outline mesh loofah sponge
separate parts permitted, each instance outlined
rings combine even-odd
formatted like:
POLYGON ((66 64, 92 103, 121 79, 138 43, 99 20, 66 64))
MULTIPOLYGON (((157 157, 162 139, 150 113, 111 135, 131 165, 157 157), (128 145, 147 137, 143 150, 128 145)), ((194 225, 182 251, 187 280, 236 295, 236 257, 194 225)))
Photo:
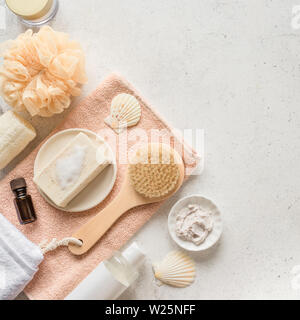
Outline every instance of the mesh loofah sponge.
POLYGON ((178 165, 175 160, 174 154, 174 150, 165 145, 160 144, 154 145, 152 144, 138 150, 129 167, 129 173, 132 184, 136 191, 148 198, 154 198, 164 196, 173 191, 178 183, 180 173, 178 165))
POLYGON ((78 96, 80 93, 80 85, 87 81, 85 70, 85 60, 82 48, 79 43, 70 40, 68 35, 64 33, 54 31, 48 26, 44 26, 36 34, 29 30, 19 35, 15 40, 11 40, 6 42, 0 46, 0 54, 3 58, 3 63, 0 67, 0 94, 6 103, 17 110, 27 110, 33 116, 37 115, 47 117, 60 113, 70 106, 71 100, 71 96, 78 96))

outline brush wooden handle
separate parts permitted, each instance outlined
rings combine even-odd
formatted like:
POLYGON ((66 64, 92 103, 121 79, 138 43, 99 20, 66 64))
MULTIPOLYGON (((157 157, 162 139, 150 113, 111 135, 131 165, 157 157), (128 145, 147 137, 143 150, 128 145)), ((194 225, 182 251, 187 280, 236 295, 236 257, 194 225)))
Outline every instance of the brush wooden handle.
POLYGON ((129 180, 129 175, 127 173, 123 184, 119 193, 115 199, 106 207, 94 217, 85 224, 76 232, 71 236, 81 240, 82 240, 83 244, 81 247, 71 244, 69 245, 69 249, 72 253, 76 255, 80 255, 85 253, 96 243, 125 212, 132 208, 149 202, 149 201, 137 193, 133 188, 129 180))
POLYGON ((86 252, 105 234, 121 215, 135 205, 131 204, 129 200, 126 191, 118 195, 110 204, 94 217, 90 220, 84 225, 75 233, 71 236, 83 241, 83 245, 80 247, 70 244, 69 248, 72 253, 76 255, 80 255, 86 252))
POLYGON ((128 169, 126 174, 125 179, 119 194, 108 206, 89 221, 74 234, 71 236, 83 241, 83 245, 81 247, 70 244, 69 249, 73 254, 78 255, 86 253, 108 230, 120 217, 123 214, 130 209, 137 206, 161 201, 167 198, 176 192, 182 184, 184 177, 184 166, 181 158, 179 154, 175 153, 180 172, 180 174, 176 188, 169 193, 161 197, 153 198, 147 198, 138 193, 131 184, 128 169))

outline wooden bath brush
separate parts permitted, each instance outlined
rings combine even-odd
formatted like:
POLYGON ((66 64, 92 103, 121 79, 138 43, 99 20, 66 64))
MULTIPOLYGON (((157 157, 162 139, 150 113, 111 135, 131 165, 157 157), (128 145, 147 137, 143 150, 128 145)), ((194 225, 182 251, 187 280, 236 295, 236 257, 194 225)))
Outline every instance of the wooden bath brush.
POLYGON ((184 165, 181 157, 175 150, 164 144, 148 144, 138 150, 135 156, 131 161, 126 172, 125 180, 118 195, 110 204, 78 230, 72 237, 79 239, 83 242, 81 247, 71 244, 69 245, 69 249, 73 254, 78 255, 86 253, 106 232, 122 215, 130 209, 138 206, 161 201, 169 197, 177 191, 182 184, 184 177, 184 165))

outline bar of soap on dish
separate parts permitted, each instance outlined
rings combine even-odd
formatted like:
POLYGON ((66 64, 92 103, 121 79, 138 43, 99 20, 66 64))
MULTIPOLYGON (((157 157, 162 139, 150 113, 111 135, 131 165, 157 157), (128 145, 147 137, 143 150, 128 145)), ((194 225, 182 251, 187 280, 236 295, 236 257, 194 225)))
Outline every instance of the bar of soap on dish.
POLYGON ((0 169, 2 169, 22 151, 23 151, 28 144, 36 137, 36 132, 32 125, 17 114, 12 111, 8 111, 0 116, 0 169))
POLYGON ((45 168, 34 177, 34 181, 41 190, 59 207, 64 207, 89 184, 92 180, 96 178, 107 165, 111 162, 108 149, 104 143, 98 144, 94 142, 84 133, 80 133, 70 141, 61 152, 56 155, 45 168))

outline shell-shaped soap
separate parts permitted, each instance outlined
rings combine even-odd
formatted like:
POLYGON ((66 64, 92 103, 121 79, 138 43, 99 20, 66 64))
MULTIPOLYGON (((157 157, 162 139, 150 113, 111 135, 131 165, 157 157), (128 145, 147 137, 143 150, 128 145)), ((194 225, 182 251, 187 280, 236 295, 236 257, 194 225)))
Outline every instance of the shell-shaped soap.
POLYGON ((172 251, 159 263, 153 265, 154 274, 156 278, 162 282, 171 286, 178 287, 186 287, 192 284, 195 278, 196 273, 194 261, 187 255, 179 251, 172 251))
POLYGON ((114 97, 111 104, 111 112, 109 116, 105 119, 105 123, 115 130, 118 134, 128 127, 136 125, 139 121, 141 117, 141 107, 137 99, 133 96, 129 94, 123 93, 114 97))

